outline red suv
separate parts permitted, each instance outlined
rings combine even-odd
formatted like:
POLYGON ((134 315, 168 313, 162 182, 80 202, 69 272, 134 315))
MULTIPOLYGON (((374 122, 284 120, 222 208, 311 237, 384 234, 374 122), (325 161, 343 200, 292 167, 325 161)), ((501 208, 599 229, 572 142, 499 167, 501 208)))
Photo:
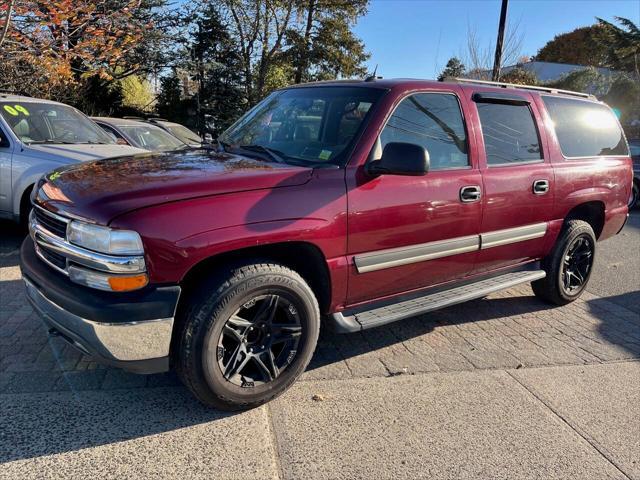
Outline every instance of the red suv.
POLYGON ((109 364, 146 374, 174 369, 199 400, 215 408, 236 409, 258 406, 280 394, 303 372, 313 353, 321 326, 354 333, 488 294, 523 282, 531 282, 537 297, 560 306, 576 299, 589 281, 597 243, 619 232, 625 223, 632 182, 632 163, 624 135, 612 110, 587 95, 546 89, 454 81, 376 80, 308 84, 275 91, 220 136, 218 149, 145 154, 63 167, 45 176, 34 190, 29 236, 22 245, 22 269, 29 300, 52 330, 83 351, 109 364))

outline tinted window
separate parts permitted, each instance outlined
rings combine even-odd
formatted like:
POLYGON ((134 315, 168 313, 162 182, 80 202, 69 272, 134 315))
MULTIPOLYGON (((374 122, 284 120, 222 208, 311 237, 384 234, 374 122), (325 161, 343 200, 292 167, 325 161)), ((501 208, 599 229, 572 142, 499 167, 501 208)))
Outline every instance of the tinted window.
POLYGON ((537 130, 530 110, 527 105, 513 105, 493 103, 477 103, 481 124, 488 165, 518 163, 538 160, 542 159, 537 130))
POLYGON ((430 157, 430 169, 440 169, 465 167, 469 165, 467 150, 466 134, 459 104, 455 95, 445 94, 426 93, 413 95, 406 98, 399 104, 380 135, 380 146, 382 150, 387 143, 394 142, 401 142, 417 144, 426 148, 430 157))
MULTIPOLYGON (((351 87, 306 87, 277 91, 266 98, 221 135, 220 140, 227 150, 255 156, 255 147, 266 147, 287 161, 296 164, 322 164, 327 163, 342 164, 346 161, 349 148, 363 127, 375 102, 385 92, 377 88, 351 87)), ((258 158, 265 157, 264 153, 258 153, 258 158)))
POLYGON ((624 137, 616 118, 612 111, 604 105, 582 100, 558 97, 543 96, 543 100, 555 127, 555 131, 564 157, 577 157, 611 155, 628 155, 628 151, 624 137))

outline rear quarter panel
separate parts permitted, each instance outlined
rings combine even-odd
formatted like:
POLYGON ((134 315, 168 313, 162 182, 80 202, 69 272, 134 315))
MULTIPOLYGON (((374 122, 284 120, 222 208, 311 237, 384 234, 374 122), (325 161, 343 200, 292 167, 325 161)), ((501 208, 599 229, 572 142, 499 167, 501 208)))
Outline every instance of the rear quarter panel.
POLYGON ((603 240, 616 234, 624 224, 628 213, 627 204, 631 191, 631 183, 633 174, 631 158, 627 156, 607 156, 572 158, 564 157, 559 144, 552 121, 539 94, 532 94, 541 115, 541 120, 547 133, 547 141, 555 176, 555 202, 550 230, 556 235, 549 239, 547 246, 548 251, 552 247, 566 217, 573 208, 588 202, 601 202, 605 211, 605 222, 599 240, 603 240))

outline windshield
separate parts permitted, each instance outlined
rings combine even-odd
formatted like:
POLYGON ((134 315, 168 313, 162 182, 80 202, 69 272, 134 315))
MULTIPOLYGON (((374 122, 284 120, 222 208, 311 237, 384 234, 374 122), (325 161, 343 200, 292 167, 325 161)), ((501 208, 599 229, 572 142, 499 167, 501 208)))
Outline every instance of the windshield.
POLYGON ((18 138, 26 144, 111 144, 116 143, 106 133, 84 115, 73 108, 65 105, 44 103, 26 102, 0 102, 0 113, 18 138))
POLYGON ((202 141, 198 135, 182 125, 178 124, 165 124, 166 128, 175 136, 184 142, 190 144, 200 144, 202 141))
POLYGON ((118 127, 137 147, 149 150, 158 151, 166 151, 180 149, 188 146, 184 142, 158 127, 150 125, 141 126, 127 125, 118 127))
POLYGON ((372 107, 385 91, 380 89, 356 87, 306 87, 275 92, 260 103, 222 134, 219 139, 225 148, 257 152, 256 146, 267 148, 289 162, 306 164, 342 164, 346 161, 345 152, 364 124, 372 107))

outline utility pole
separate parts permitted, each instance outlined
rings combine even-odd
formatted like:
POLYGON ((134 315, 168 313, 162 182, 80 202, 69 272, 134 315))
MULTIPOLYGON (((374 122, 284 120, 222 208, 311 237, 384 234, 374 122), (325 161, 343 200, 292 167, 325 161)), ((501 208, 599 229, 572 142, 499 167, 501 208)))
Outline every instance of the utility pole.
POLYGON ((508 6, 508 0, 502 0, 500 19, 499 23, 495 54, 492 76, 492 81, 499 81, 500 77, 501 64, 504 44, 504 37, 506 22, 508 6))

